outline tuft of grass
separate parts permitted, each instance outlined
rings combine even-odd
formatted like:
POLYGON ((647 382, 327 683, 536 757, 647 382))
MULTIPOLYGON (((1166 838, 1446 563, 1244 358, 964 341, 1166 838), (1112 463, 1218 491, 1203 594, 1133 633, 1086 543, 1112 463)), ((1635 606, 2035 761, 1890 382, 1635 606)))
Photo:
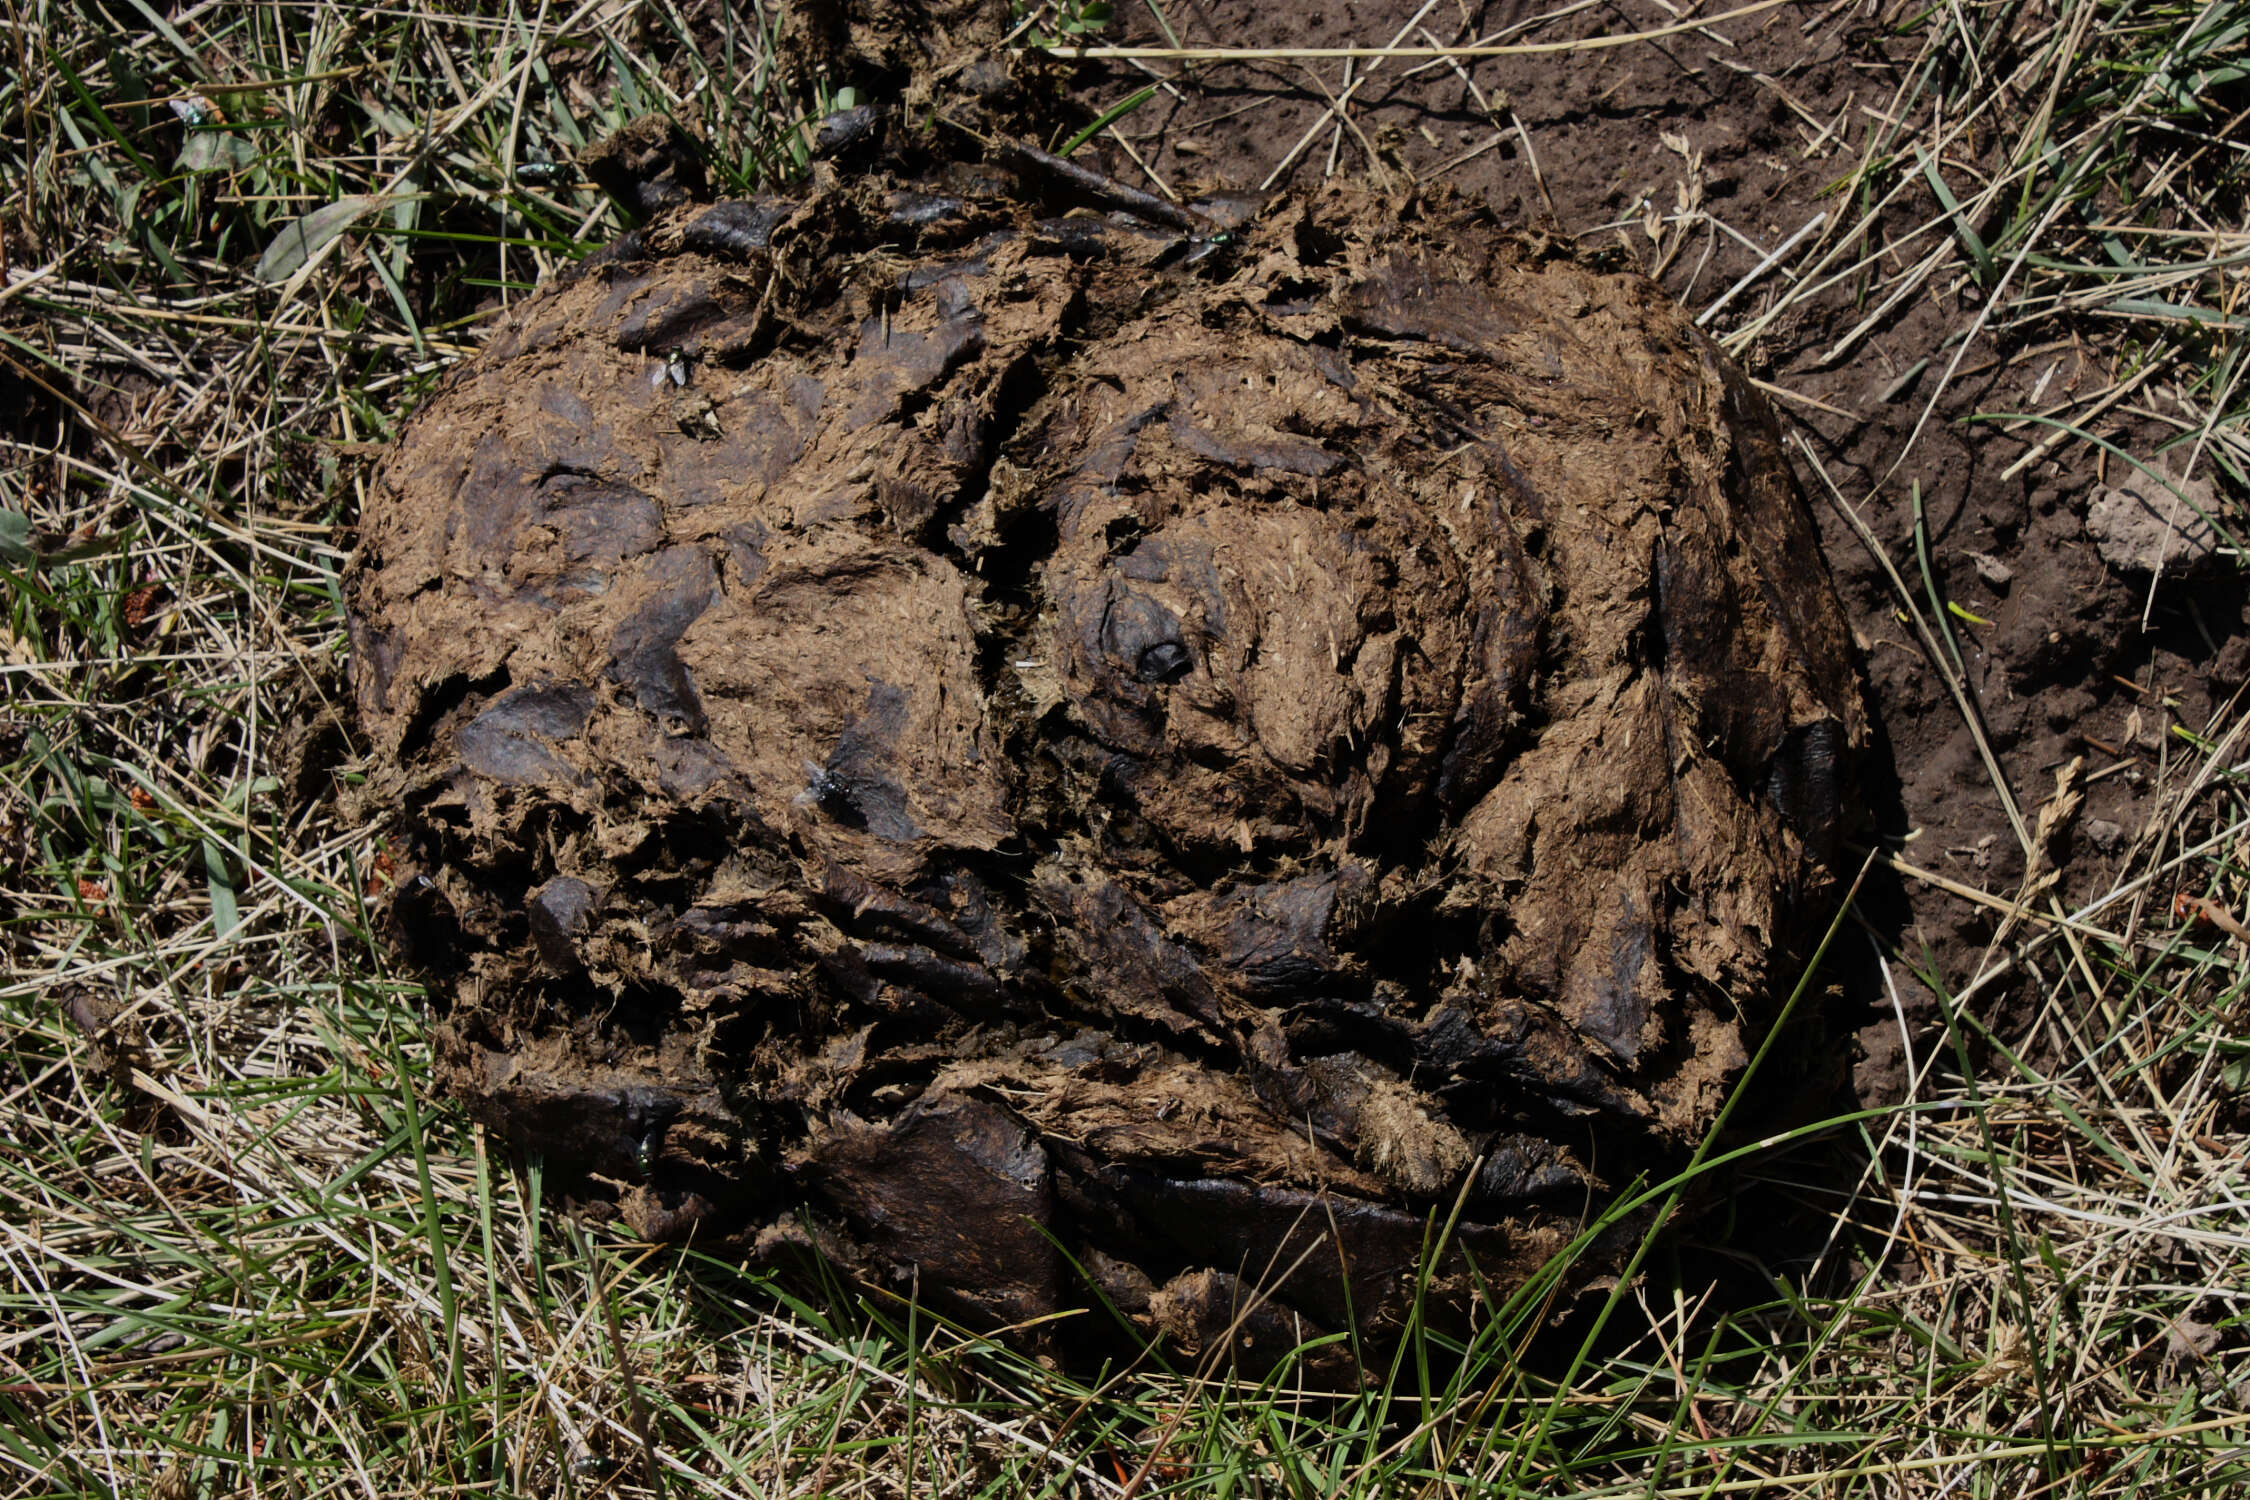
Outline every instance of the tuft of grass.
MULTIPOLYGON (((1151 1350, 1132 1367, 1072 1375, 893 1301, 580 1231, 429 1091, 424 1001, 371 928, 390 868, 377 810, 359 809, 338 580, 370 455, 499 310, 621 226, 571 162, 620 120, 661 112, 690 127, 724 191, 757 189, 802 170, 804 125, 838 100, 787 96, 770 72, 771 10, 647 1, 438 8, 224 0, 204 7, 0 0, 0 681, 0 1496, 959 1495, 2210 1496, 2250 1489, 2250 1184, 2244 1183, 2250 1085, 2250 733, 2239 710, 2177 736, 2160 805, 2107 894, 2067 910, 2035 873, 1978 971, 1953 974, 1914 950, 1871 955, 1945 998, 1946 1046, 1908 1055, 1913 1093, 1901 1107, 1706 1144, 1692 1186, 1795 1204, 1824 1234, 1781 1259, 1745 1225, 1648 1243, 1599 1340, 1534 1282, 1461 1336, 1419 1328, 1357 1393, 1306 1390, 1300 1349, 1259 1380, 1151 1350), (2004 973, 2042 1002, 2006 1029, 1983 1005, 2004 973)), ((1827 217, 1738 296, 1722 336, 1737 349, 1826 289, 1850 286, 1871 328, 1929 285, 1975 291, 1974 329, 1925 353, 1943 386, 1976 338, 2087 337, 2115 355, 2118 383, 2025 415, 2067 439, 2109 413, 2159 424, 2165 472, 2244 493, 2240 342, 2243 6, 2083 3, 1947 6, 1895 19, 1923 48, 1896 100, 1850 127, 1827 217), (1927 207, 1920 227, 1878 242, 1875 215, 1903 202, 1927 207)), ((1024 36, 1075 48, 1107 15, 1075 2, 1027 13, 1024 36)), ((1899 607, 1944 619, 1927 563, 1899 607)), ((1635 11, 1631 30, 1679 33, 1678 17, 1635 11)), ((1644 1206, 1677 1201, 1679 1181, 1643 1185, 1644 1206)))

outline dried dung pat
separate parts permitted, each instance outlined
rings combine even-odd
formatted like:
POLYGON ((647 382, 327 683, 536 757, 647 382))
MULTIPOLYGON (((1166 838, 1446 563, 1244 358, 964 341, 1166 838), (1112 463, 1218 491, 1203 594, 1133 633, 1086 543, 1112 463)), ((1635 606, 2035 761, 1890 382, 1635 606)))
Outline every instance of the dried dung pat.
MULTIPOLYGON (((1379 1344, 1408 1315, 1431 1216, 1463 1208, 1426 1300, 1441 1320, 1465 1317, 1476 1281, 1502 1295, 1568 1243, 1618 1183, 1677 1159, 1707 1130, 1808 944, 1865 732, 1843 619, 1768 413, 1746 382, 1645 279, 1601 271, 1450 199, 1400 209, 1348 188, 1274 203, 1222 241, 1118 217, 1054 220, 1005 199, 935 198, 865 178, 814 197, 681 211, 529 300, 412 420, 379 474, 350 583, 356 696, 384 796, 417 856, 393 928, 440 977, 443 1081, 507 1145, 649 1237, 813 1247, 861 1276, 995 1326, 1103 1299, 1150 1334, 1264 1363, 1292 1343, 1350 1329, 1379 1344), (692 370, 697 431, 650 368, 692 370)), ((1583 1259, 1574 1286, 1612 1271, 1642 1225, 1628 1220, 1583 1259)))

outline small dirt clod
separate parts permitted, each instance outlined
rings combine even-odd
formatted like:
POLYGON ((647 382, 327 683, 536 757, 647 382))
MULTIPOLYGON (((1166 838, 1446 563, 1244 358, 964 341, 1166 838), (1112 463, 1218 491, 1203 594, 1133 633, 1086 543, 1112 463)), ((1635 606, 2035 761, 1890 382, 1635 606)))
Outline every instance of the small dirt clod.
POLYGON ((2086 525, 2105 563, 2130 573, 2153 574, 2165 569, 2190 570, 2210 560, 2220 538, 2210 518, 2219 511, 2219 501, 2210 483, 2200 478, 2167 479, 2136 471, 2093 498, 2086 525))
MULTIPOLYGON (((1223 236, 867 178, 784 199, 675 212, 536 296, 416 415, 378 476, 350 585, 358 708, 375 748, 374 784, 413 849, 392 928, 441 979, 444 1081, 509 1146, 651 1238, 812 1246, 869 1281, 999 1325, 1105 1299, 1145 1329, 1261 1359, 1322 1332, 1396 1333, 1412 1304, 1429 1221, 1461 1216, 1426 1298, 1441 1319, 1522 1282, 1637 1172, 1679 1158, 1706 1130, 1805 953, 1865 732, 1846 626, 1767 412, 1748 384, 1656 289, 1444 199, 1396 204, 1350 188, 1276 201, 1223 236)), ((1611 1270, 1641 1224, 1628 1221, 1584 1259, 1577 1282, 1611 1270)))

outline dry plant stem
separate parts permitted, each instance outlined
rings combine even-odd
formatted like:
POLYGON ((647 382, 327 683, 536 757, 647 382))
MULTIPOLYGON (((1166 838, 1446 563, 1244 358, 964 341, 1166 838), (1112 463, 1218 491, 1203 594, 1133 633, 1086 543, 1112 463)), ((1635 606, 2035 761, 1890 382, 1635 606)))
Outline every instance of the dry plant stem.
MULTIPOLYGON (((1920 417, 1877 487, 1887 483, 1905 463, 1942 400, 1962 362, 2014 282, 2045 234, 2073 203, 2072 190, 2096 159, 2091 151, 2073 166, 2052 195, 2053 200, 2024 238, 2023 245, 2011 259, 1961 340, 1924 406, 1920 417)), ((2130 100, 2080 138, 2106 137, 2139 104, 2161 74, 2153 69, 2136 88, 2130 100)), ((2076 35, 2082 37, 2094 14, 2092 8, 2082 8, 2075 17, 2076 35)), ((2210 0, 2188 29, 2195 30, 2222 0, 2210 0)), ((1985 201, 1998 192, 2003 182, 1997 182, 1987 191, 1985 201)), ((2053 87, 2059 91, 2063 77, 2058 66, 2053 87)), ((2056 95, 2051 91, 2045 110, 2051 113, 2056 95)))
POLYGON ((1816 214, 1760 260, 1756 265, 1696 317, 1697 326, 1704 326, 1721 311, 1738 295, 1752 286, 1779 263, 1807 236, 1818 230, 1828 219, 1824 211, 1816 214))
POLYGON ((1905 876, 1962 897, 1984 907, 2035 923, 2057 933, 2066 928, 2122 949, 2129 949, 2134 941, 2122 935, 2075 920, 2066 915, 2056 916, 2029 910, 2020 901, 2010 900, 1909 863, 1885 851, 1877 850, 1873 854, 1882 864, 1905 876))
POLYGON ((1348 60, 1346 61, 1342 94, 1331 90, 1315 71, 1308 66, 1304 74, 1328 102, 1329 112, 1325 118, 1335 121, 1323 177, 1324 181, 1335 176, 1342 140, 1347 130, 1361 148, 1369 175, 1379 182, 1388 182, 1392 175, 1357 122, 1351 116, 1346 102, 1355 85, 1348 60))
POLYGON ((1694 21, 1634 32, 1567 42, 1431 47, 1401 46, 1398 40, 1382 47, 1272 48, 1102 46, 1056 45, 1043 49, 1063 56, 1093 60, 1207 61, 1228 62, 1328 60, 1458 59, 1550 55, 1602 50, 1654 41, 1759 14, 1798 0, 1759 0, 1754 3, 1694 21))
POLYGON ((1511 110, 1508 119, 1525 151, 1525 159, 1550 221, 1559 224, 1560 220, 1554 201, 1547 185, 1528 131, 1521 119, 1511 110))
MULTIPOLYGON (((1511 37, 1523 35, 1544 26, 1604 4, 1609 0, 1574 0, 1572 3, 1516 21, 1487 34, 1471 45, 1480 47, 1494 45, 1511 37)), ((1419 63, 1401 75, 1409 79, 1442 66, 1448 66, 1460 71, 1457 50, 1440 42, 1423 28, 1421 32, 1431 48, 1447 55, 1419 63)), ((1488 108, 1480 103, 1480 109, 1488 108)))
MULTIPOLYGON (((1761 317, 1728 337, 1729 348, 1737 348, 1764 329, 1798 299, 1811 297, 1875 264, 1882 256, 1952 223, 1952 214, 1937 214, 1885 247, 1824 278, 1830 264, 1867 235, 1883 211, 1916 189, 1916 178, 1903 173, 1850 231, 1840 235, 1802 277, 1793 296, 1781 300, 1761 317)), ((1824 366, 1840 358, 1939 268, 1959 258, 1958 240, 1950 236, 1886 294, 1883 305, 1830 348, 1816 363, 1824 366)), ((1975 105, 1941 130, 1929 148, 1933 157, 1942 158, 1990 112, 2000 106, 1998 92, 1981 93, 1975 105)), ((1998 191, 2027 176, 2038 164, 2027 160, 1992 184, 1978 202, 1991 202, 1998 191)), ((1878 142, 1870 134, 1857 177, 1868 170, 1878 142)), ((2037 65, 2037 55, 2025 58, 2010 86, 2037 65)), ((1902 81, 1890 115, 1877 118, 1894 118, 1904 100, 1907 83, 1902 81)))
POLYGON ((648 1410, 635 1374, 619 1323, 607 1275, 599 1269, 597 1255, 582 1233, 578 1237, 580 1253, 594 1269, 595 1298, 602 1314, 619 1381, 626 1395, 632 1427, 641 1447, 644 1479, 660 1498, 666 1493, 663 1467, 651 1429, 648 1410))
POLYGON ((1912 621, 1925 654, 1945 684, 1974 739, 1998 797, 2028 861, 2035 848, 2013 792, 1986 735, 1981 716, 1961 680, 1947 665, 1947 658, 1918 603, 1883 546, 1853 505, 1845 500, 1808 442, 1799 434, 1798 443, 1800 454, 1822 482, 1823 490, 1891 582, 1900 607, 1912 621))
MULTIPOLYGON (((1097 1494, 1122 1497, 1122 1487, 1082 1460, 1065 1460, 1056 1452, 1055 1439, 1044 1440, 1013 1425, 991 1421, 972 1410, 963 1413, 972 1424, 1000 1441, 1032 1452, 1045 1461, 1051 1461, 1097 1494)), ((904 1392, 908 1383, 903 1376, 788 1319, 778 1317, 772 1325, 777 1336, 827 1360, 835 1361, 873 1382, 904 1392)), ((919 1398, 928 1404, 943 1399, 937 1390, 925 1387, 919 1398)))
MULTIPOLYGON (((1996 754, 1992 751, 1981 715, 1963 680, 1950 664, 1919 604, 1878 540, 1854 508, 1844 500, 1809 445, 1800 434, 1798 447, 1838 510, 1890 580, 1901 608, 1913 623, 1927 659, 1945 683, 1974 740, 2003 807, 2015 830, 2026 860, 2026 886, 1987 946, 1987 964, 2011 928, 2028 910, 2027 903, 2042 893, 2034 879, 2041 854, 2023 818, 1996 754)), ((2058 898, 2050 890, 2045 893, 2046 904, 2058 920, 2057 928, 2086 984, 2088 993, 2100 1004, 2105 988, 2058 898)))
POLYGON ((1106 128, 1105 133, 1158 189, 1166 201, 1177 205, 1181 202, 1178 192, 1155 171, 1117 126, 1113 125, 1106 128))
POLYGON ((2126 398, 2171 364, 2177 357, 2177 351, 2167 349, 2123 380, 2116 382, 2071 424, 2058 425, 2002 471, 2002 480, 2013 479, 2027 468, 2050 457, 2054 449, 2067 439, 2082 436, 2085 425, 2126 398))
POLYGON ((1761 379, 1753 379, 1753 384, 1768 394, 1797 405, 1807 406, 1850 421, 1856 421, 1860 419, 1858 414, 1805 394, 1761 379))
MULTIPOLYGON (((1374 73, 1375 67, 1359 70, 1358 76, 1349 79, 1341 94, 1331 101, 1327 109, 1284 155, 1258 187, 1261 192, 1272 190, 1307 147, 1332 120, 1342 121, 1342 112, 1363 82, 1374 73)), ((1393 42, 1394 46, 1414 29, 1436 4, 1438 0, 1424 0, 1424 4, 1400 29, 1393 42)), ((1294 60, 1312 60, 1315 53, 1290 54, 1294 60)), ((1348 62, 1358 55, 1347 48, 1342 54, 1348 62)), ((1370 161, 1375 159, 1370 148, 1370 161)))
POLYGON ((1130 213, 1194 233, 1209 233, 1214 228, 1202 215, 1180 205, 1117 181, 1024 142, 994 142, 1001 159, 1028 174, 1043 176, 1130 213))

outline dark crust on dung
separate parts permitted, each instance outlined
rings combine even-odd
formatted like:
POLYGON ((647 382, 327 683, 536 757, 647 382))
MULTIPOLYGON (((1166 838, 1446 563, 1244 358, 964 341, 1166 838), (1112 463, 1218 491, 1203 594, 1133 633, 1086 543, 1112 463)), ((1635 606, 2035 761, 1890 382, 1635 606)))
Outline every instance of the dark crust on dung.
MULTIPOLYGON (((1017 1324, 1104 1293, 1127 1315, 1190 1346, 1222 1337, 1243 1289, 1296 1265, 1257 1332, 1396 1329, 1431 1215, 1464 1204, 1455 1243, 1503 1291, 1564 1245, 1613 1186, 1678 1156, 1707 1129, 1818 923, 1862 721, 1844 622, 1768 416, 1750 388, 1653 286, 1503 230, 1458 201, 1393 206, 1346 188, 1274 205, 1226 238, 861 182, 800 202, 726 206, 656 224, 617 255, 532 299, 414 419, 378 478, 350 587, 359 711, 376 748, 374 779, 420 856, 401 933, 444 978, 443 1079, 491 1129, 655 1238, 765 1232, 990 1324, 1017 1324)), ((1458 1253, 1432 1284, 1433 1308, 1464 1308, 1471 1279, 1458 1253)), ((1632 1223, 1583 1267, 1611 1267, 1632 1223)))

